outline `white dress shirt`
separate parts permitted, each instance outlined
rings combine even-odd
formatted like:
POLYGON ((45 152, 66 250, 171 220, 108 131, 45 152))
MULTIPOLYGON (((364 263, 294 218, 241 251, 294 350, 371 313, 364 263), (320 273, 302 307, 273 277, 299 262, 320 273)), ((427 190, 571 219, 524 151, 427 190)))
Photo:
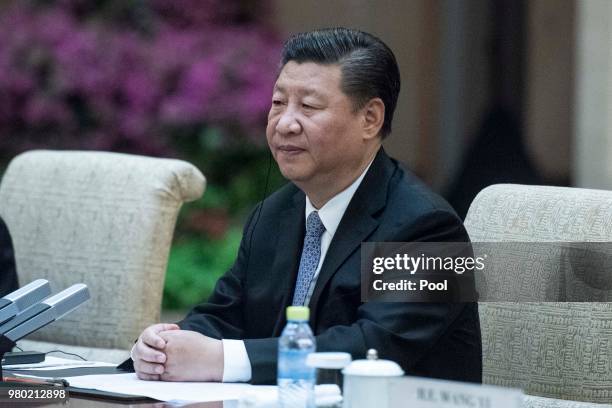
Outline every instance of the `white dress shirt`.
MULTIPOLYGON (((329 247, 340 222, 355 192, 361 183, 371 164, 370 163, 359 177, 349 186, 344 190, 333 197, 327 203, 317 210, 313 205, 308 197, 306 197, 305 214, 305 219, 307 219, 311 212, 316 210, 325 228, 325 230, 321 237, 321 252, 319 262, 316 270, 311 282, 308 293, 305 300, 305 304, 308 304, 313 293, 319 273, 329 247)), ((223 382, 246 382, 250 381, 252 374, 250 361, 243 340, 223 339, 224 361, 223 382)))

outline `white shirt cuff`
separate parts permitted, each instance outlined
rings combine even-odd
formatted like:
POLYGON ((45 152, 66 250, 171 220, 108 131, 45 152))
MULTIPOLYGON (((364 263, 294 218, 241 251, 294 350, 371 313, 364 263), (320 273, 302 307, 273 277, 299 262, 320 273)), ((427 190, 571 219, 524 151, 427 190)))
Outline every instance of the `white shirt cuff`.
POLYGON ((243 340, 222 339, 224 359, 223 382, 247 382, 251 380, 252 373, 250 361, 243 340))

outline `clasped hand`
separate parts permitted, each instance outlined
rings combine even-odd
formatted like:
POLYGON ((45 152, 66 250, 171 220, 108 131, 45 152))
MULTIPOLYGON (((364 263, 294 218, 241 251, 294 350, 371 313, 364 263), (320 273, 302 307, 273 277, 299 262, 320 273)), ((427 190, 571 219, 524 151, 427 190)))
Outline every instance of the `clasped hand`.
POLYGON ((135 370, 139 379, 146 380, 179 381, 222 381, 223 375, 223 348, 222 341, 208 337, 193 331, 182 330, 175 324, 158 323, 150 326, 143 331, 139 337, 131 352, 135 370))

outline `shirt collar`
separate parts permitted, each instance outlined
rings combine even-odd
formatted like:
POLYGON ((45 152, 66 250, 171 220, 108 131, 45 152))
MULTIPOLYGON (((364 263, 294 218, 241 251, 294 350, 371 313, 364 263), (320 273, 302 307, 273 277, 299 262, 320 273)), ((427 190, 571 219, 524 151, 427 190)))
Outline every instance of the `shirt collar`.
POLYGON ((366 168, 356 180, 344 190, 333 197, 323 206, 317 210, 312 204, 307 195, 306 200, 305 215, 307 219, 311 212, 318 211, 318 214, 327 232, 333 237, 344 214, 353 196, 373 162, 370 162, 366 168))

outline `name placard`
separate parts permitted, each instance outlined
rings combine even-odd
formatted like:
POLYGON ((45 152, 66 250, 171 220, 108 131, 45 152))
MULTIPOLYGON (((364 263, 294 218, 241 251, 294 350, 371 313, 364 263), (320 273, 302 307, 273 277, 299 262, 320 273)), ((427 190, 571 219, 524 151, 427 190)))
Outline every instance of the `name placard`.
POLYGON ((390 379, 388 386, 389 398, 389 407, 434 408, 522 408, 523 394, 522 390, 494 386, 473 384, 452 381, 436 380, 405 376, 390 379))

